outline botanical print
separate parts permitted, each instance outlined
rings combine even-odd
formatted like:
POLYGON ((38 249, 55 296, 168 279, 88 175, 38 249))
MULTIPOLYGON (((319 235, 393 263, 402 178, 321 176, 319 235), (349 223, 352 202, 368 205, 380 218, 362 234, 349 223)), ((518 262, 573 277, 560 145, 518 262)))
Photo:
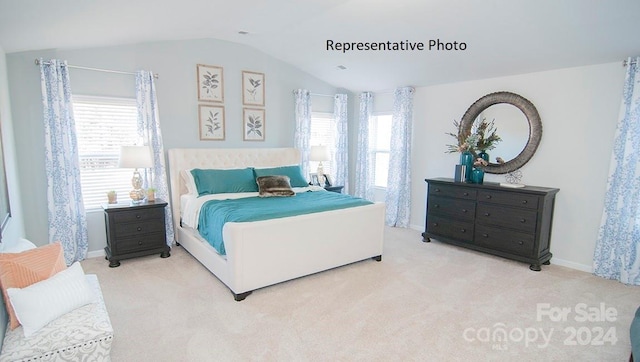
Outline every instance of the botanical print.
POLYGON ((263 141, 265 138, 265 110, 263 109, 243 108, 243 139, 246 141, 263 141))
POLYGON ((222 67, 199 64, 197 66, 198 92, 198 101, 224 102, 223 81, 223 69, 222 67))
POLYGON ((224 106, 217 106, 199 105, 199 118, 200 140, 225 140, 224 106))
POLYGON ((265 88, 265 77, 263 73, 252 72, 248 71, 243 71, 242 74, 243 102, 244 105, 264 106, 265 88))

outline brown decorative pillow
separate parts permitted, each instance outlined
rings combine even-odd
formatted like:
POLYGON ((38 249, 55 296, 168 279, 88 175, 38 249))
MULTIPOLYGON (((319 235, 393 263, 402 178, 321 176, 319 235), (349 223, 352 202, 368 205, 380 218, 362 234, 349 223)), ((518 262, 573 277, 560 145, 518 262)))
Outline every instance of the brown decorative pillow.
POLYGON ((291 189, 290 180, 289 176, 282 176, 278 175, 276 176, 261 176, 256 179, 259 189, 259 196, 262 197, 285 196, 283 197, 291 196, 295 196, 295 192, 291 189))

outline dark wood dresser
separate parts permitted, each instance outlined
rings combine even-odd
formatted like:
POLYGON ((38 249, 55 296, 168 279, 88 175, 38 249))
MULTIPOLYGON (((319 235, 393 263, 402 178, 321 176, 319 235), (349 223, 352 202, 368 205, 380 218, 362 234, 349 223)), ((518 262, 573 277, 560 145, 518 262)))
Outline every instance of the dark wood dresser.
POLYGON ((424 241, 436 240, 511 259, 530 263, 530 270, 541 271, 541 264, 548 264, 551 258, 550 245, 555 196, 559 189, 531 186, 516 188, 503 187, 496 183, 485 182, 483 185, 455 182, 451 178, 425 179, 428 185, 425 233, 422 233, 424 241))
POLYGON ((120 266, 120 260, 130 258, 152 254, 159 253, 162 258, 170 257, 170 249, 166 242, 165 219, 165 209, 167 202, 157 198, 154 203, 145 201, 139 204, 115 204, 103 205, 107 238, 107 244, 105 248, 106 258, 110 262, 109 267, 116 267, 120 266))

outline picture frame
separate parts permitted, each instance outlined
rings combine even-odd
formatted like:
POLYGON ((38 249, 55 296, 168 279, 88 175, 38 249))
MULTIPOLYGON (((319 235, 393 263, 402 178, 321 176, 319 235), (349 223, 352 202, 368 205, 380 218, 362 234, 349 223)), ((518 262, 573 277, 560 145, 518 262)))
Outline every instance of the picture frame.
POLYGON ((310 181, 310 185, 316 186, 320 186, 318 175, 317 173, 310 173, 309 176, 310 181))
POLYGON ((330 175, 328 174, 324 174, 325 182, 325 183, 324 187, 328 187, 333 186, 333 183, 330 175))
POLYGON ((265 74, 251 71, 242 71, 242 95, 243 105, 252 106, 259 106, 264 107, 265 103, 265 74))
POLYGON ((252 108, 243 108, 243 141, 265 141, 265 135, 266 117, 264 109, 252 108))
POLYGON ((199 127, 200 140, 225 140, 225 110, 223 105, 199 105, 198 109, 199 127))
POLYGON ((198 101, 209 102, 215 102, 224 103, 224 87, 223 68, 219 66, 201 64, 197 64, 197 75, 198 97, 198 101))

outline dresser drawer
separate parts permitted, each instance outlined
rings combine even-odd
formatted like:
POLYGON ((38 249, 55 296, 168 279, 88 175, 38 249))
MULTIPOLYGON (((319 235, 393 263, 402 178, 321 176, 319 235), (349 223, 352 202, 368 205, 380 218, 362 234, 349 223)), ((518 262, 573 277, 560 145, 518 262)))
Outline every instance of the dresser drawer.
POLYGON ((427 233, 438 235, 449 238, 464 241, 471 242, 473 238, 473 232, 474 226, 473 222, 467 222, 447 219, 429 215, 427 219, 427 233))
POLYGON ((145 222, 139 222, 116 224, 115 227, 115 236, 119 238, 125 236, 140 235, 157 232, 165 232, 165 227, 164 222, 160 222, 156 220, 153 220, 145 222))
POLYGON ((152 209, 138 209, 127 211, 123 211, 114 213, 111 217, 114 222, 118 224, 120 223, 124 223, 140 221, 155 220, 159 218, 164 218, 164 208, 154 208, 152 209))
POLYGON ((116 247, 116 251, 119 253, 125 253, 134 252, 142 250, 146 250, 156 248, 161 248, 165 245, 166 241, 164 233, 155 233, 134 237, 130 237, 122 238, 118 239, 116 247))
POLYGON ((480 190, 478 194, 478 202, 486 202, 495 203, 507 206, 514 206, 532 209, 537 209, 539 196, 522 193, 510 192, 487 190, 480 190))
POLYGON ((429 197, 436 196, 443 196, 462 199, 475 200, 477 195, 477 190, 472 188, 453 186, 435 184, 433 185, 429 185, 429 197))
POLYGON ((486 225, 491 225, 500 226, 517 230, 518 231, 533 233, 536 229, 537 217, 537 212, 533 210, 505 207, 499 205, 491 204, 478 203, 477 208, 477 222, 486 225))
POLYGON ((535 238, 534 234, 523 233, 510 230, 489 227, 481 225, 476 225, 474 239, 476 245, 483 246, 502 251, 528 257, 534 255, 535 238))
POLYGON ((466 200, 443 197, 432 196, 429 199, 427 211, 429 215, 445 215, 455 217, 460 219, 469 220, 472 222, 475 216, 475 202, 471 200, 466 200))

